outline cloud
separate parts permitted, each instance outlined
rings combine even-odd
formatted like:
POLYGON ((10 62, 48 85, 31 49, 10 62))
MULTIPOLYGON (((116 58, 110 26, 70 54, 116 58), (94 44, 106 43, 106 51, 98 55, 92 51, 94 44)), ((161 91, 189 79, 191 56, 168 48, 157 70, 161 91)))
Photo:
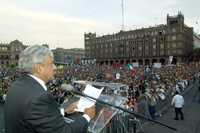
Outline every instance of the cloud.
POLYGON ((1 18, 0 25, 0 40, 7 41, 11 41, 15 39, 18 39, 25 43, 32 44, 40 44, 45 43, 49 44, 52 48, 59 47, 69 48, 80 47, 84 48, 84 32, 86 32, 98 30, 104 32, 105 29, 110 29, 112 26, 104 24, 97 23, 94 21, 76 18, 74 17, 63 16, 58 14, 52 14, 45 12, 33 11, 15 7, 16 6, 7 6, 3 5, 5 6, 0 6, 0 14, 1 18))
MULTIPOLYGON (((9 42, 15 39, 18 39, 26 44, 40 44, 45 43, 49 44, 52 48, 59 47, 69 48, 78 47, 84 47, 84 32, 97 32, 98 36, 105 34, 120 32, 122 20, 121 11, 121 0, 118 1, 114 0, 104 0, 100 1, 82 0, 69 1, 63 0, 56 1, 42 0, 43 1, 35 0, 13 0, 11 1, 0 1, 0 14, 1 18, 0 25, 0 41, 4 41, 9 42), (38 3, 40 5, 38 8, 38 3)), ((136 28, 147 27, 156 25, 161 24, 166 24, 166 18, 167 14, 172 15, 177 15, 178 11, 182 11, 185 17, 185 23, 189 26, 194 26, 196 30, 199 34, 200 30, 199 6, 200 2, 199 0, 193 0, 192 2, 188 0, 163 0, 165 1, 155 0, 151 1, 147 0, 141 0, 137 1, 129 0, 124 0, 125 6, 125 30, 132 30, 136 28)))

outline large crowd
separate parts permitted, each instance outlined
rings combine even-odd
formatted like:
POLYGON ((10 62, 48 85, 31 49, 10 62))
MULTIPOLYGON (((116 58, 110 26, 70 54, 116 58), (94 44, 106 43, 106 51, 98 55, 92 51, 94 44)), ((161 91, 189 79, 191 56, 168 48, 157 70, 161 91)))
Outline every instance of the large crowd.
MULTIPOLYGON (((127 91, 125 106, 128 109, 136 111, 141 113, 154 119, 156 114, 156 107, 159 102, 165 100, 169 96, 173 96, 176 91, 183 92, 195 77, 199 77, 200 66, 189 64, 182 64, 180 65, 164 65, 160 68, 155 68, 152 66, 146 66, 134 68, 134 67, 130 68, 129 65, 120 65, 116 66, 110 65, 84 65, 62 66, 58 66, 56 72, 55 79, 47 83, 48 86, 58 102, 61 103, 65 100, 66 92, 60 89, 61 85, 64 83, 71 83, 76 80, 84 80, 89 81, 100 82, 119 83, 127 85, 129 89, 127 91)), ((16 69, 15 70, 5 69, 0 71, 0 100, 3 101, 5 100, 7 91, 12 81, 24 74, 16 69)))

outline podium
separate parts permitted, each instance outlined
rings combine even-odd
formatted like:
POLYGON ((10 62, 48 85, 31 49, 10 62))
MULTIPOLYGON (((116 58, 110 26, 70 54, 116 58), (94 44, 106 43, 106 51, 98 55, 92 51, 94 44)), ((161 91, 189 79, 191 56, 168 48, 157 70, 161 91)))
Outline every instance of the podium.
MULTIPOLYGON (((96 108, 96 114, 95 118, 92 119, 89 124, 88 131, 92 133, 98 133, 102 132, 102 130, 106 128, 106 127, 114 116, 118 113, 120 113, 120 110, 117 109, 111 106, 110 106, 96 102, 95 106, 96 108)), ((85 85, 89 83, 89 84, 93 85, 98 88, 105 87, 106 90, 102 92, 99 98, 97 98, 101 101, 117 106, 123 107, 124 102, 125 104, 126 97, 121 96, 121 94, 106 93, 106 92, 110 92, 109 90, 113 91, 116 87, 116 84, 109 83, 91 82, 77 82, 82 85, 83 89, 85 86, 85 85)), ((77 112, 75 113, 70 115, 65 119, 69 122, 72 122, 73 119, 83 114, 78 112, 77 112)), ((71 103, 80 99, 80 96, 76 96, 69 98, 69 99, 67 103, 66 102, 64 106, 66 106, 71 103)), ((120 86, 124 87, 126 85, 122 85, 122 84, 118 86, 120 86)), ((83 90, 82 88, 81 90, 83 90)), ((120 90, 119 92, 121 92, 120 90)))
MULTIPOLYGON (((93 119, 91 121, 89 125, 88 131, 94 133, 100 133, 106 126, 110 121, 119 111, 119 110, 110 106, 104 105, 97 103, 96 106, 96 117, 93 119)), ((102 94, 99 99, 99 100, 109 103, 113 105, 120 106, 122 106, 125 101, 125 98, 115 95, 106 95, 102 94)))

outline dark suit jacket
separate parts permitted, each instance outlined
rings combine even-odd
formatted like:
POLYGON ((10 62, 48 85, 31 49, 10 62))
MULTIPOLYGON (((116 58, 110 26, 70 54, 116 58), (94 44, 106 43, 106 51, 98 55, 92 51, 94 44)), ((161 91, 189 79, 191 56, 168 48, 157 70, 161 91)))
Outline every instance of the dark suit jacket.
POLYGON ((11 88, 9 88, 5 105, 5 129, 6 133, 78 133, 87 132, 88 123, 85 118, 81 117, 77 118, 73 123, 69 124, 65 122, 63 117, 60 113, 59 106, 58 104, 53 97, 49 92, 44 90, 40 84, 34 79, 27 75, 15 81, 11 86, 11 88))

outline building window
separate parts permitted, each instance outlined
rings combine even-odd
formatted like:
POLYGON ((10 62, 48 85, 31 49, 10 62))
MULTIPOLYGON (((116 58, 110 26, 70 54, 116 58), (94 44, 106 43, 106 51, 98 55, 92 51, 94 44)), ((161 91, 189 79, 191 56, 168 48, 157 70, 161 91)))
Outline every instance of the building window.
POLYGON ((108 53, 108 49, 105 49, 105 53, 108 53))
POLYGON ((178 51, 177 49, 177 53, 180 55, 183 54, 182 50, 180 49, 178 51))
POLYGON ((149 50, 145 50, 145 55, 148 56, 149 54, 149 50))
POLYGON ((156 38, 153 38, 153 42, 155 43, 156 42, 156 38))
POLYGON ((156 49, 156 44, 153 44, 153 49, 156 49))
POLYGON ((176 50, 172 50, 172 53, 175 54, 178 52, 176 50))
POLYGON ((172 43, 172 48, 176 48, 177 47, 176 43, 172 43))
POLYGON ((167 40, 170 41, 171 39, 171 37, 169 36, 167 36, 167 40))
POLYGON ((160 31, 158 32, 160 36, 163 34, 162 31, 160 31))
POLYGON ((87 46, 86 49, 87 50, 91 49, 87 46))
POLYGON ((117 53, 118 52, 118 48, 115 48, 115 52, 117 53))
POLYGON ((162 49, 160 52, 161 57, 162 56, 164 55, 164 51, 162 49))
POLYGON ((182 40, 182 35, 180 33, 178 36, 178 40, 182 40))
POLYGON ((183 47, 183 43, 182 42, 178 42, 180 43, 177 43, 177 48, 182 48, 183 47))
POLYGON ((2 51, 7 51, 7 47, 2 47, 2 51))
POLYGON ((129 52, 129 48, 127 46, 126 51, 127 52, 129 52))
POLYGON ((106 49, 108 46, 106 43, 105 45, 106 49))
POLYGON ((142 52, 139 52, 139 56, 142 56, 142 52))
POLYGON ((9 59, 9 55, 8 55, 6 56, 5 56, 7 60, 9 59))
POLYGON ((171 55, 171 50, 168 50, 168 55, 171 55))
POLYGON ((154 49, 153 54, 153 56, 156 56, 156 51, 154 49))
POLYGON ((177 31, 176 30, 175 28, 172 28, 172 31, 173 33, 177 31))
POLYGON ((160 44, 160 49, 164 49, 164 44, 160 44))
POLYGON ((173 35, 172 38, 172 40, 176 40, 176 35, 173 35))
POLYGON ((167 45, 168 50, 171 46, 171 44, 169 42, 167 45))

